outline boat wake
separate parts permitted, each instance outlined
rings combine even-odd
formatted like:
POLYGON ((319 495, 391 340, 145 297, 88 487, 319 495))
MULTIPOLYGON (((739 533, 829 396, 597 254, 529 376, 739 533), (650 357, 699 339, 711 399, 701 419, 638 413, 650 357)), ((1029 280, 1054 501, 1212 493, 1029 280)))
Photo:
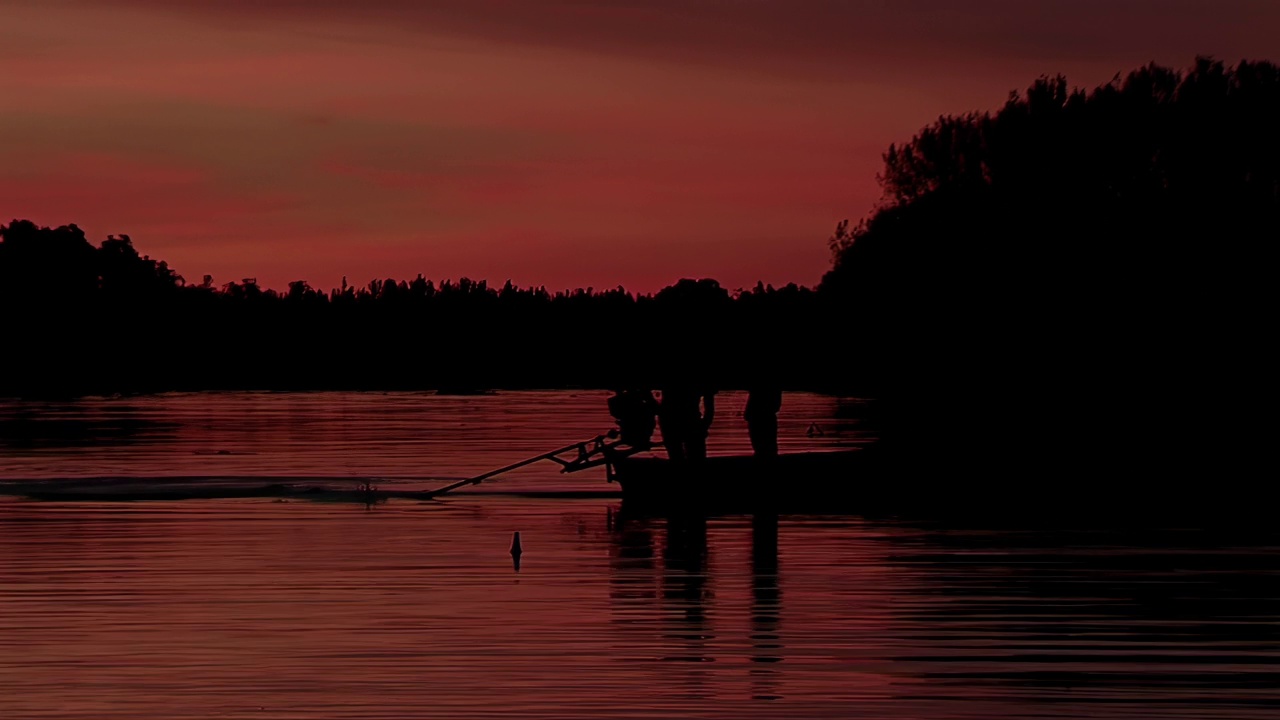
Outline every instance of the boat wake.
POLYGON ((464 478, 447 476, 406 478, 369 477, 185 476, 181 477, 100 477, 96 478, 0 480, 0 496, 40 501, 83 502, 119 502, 262 498, 305 500, 319 502, 380 502, 391 499, 436 502, 463 496, 501 496, 531 498, 596 498, 617 497, 617 491, 593 491, 569 490, 529 491, 469 488, 435 498, 435 489, 464 478))

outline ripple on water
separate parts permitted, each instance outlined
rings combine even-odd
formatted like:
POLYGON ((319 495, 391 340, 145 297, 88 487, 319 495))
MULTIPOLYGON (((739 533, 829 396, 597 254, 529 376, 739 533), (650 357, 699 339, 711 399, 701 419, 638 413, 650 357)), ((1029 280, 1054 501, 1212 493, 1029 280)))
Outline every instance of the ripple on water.
MULTIPOLYGON (((258 498, 136 502, 37 502, 0 497, 0 719, 156 718, 990 718, 1274 718, 1280 710, 1280 541, 1275 533, 1188 529, 948 529, 910 521, 808 516, 666 519, 627 516, 614 500, 473 495, 429 503, 395 499, 377 506, 258 498), (518 573, 507 550, 518 529, 524 550, 518 573)), ((3 418, 80 418, 80 427, 128 427, 131 437, 96 429, 67 438, 30 427, 2 448, 0 477, 71 482, 190 482, 190 477, 419 478, 465 476, 600 430, 602 393, 530 393, 462 398, 405 394, 181 395, 2 410, 3 418)), ((856 441, 862 430, 832 398, 790 396, 782 431, 788 447, 856 441), (821 438, 804 434, 813 421, 828 428, 821 438)), ((551 469, 512 477, 494 489, 607 488, 601 477, 560 476, 551 469)), ((732 452, 746 441, 733 435, 731 394, 715 451, 732 452)))

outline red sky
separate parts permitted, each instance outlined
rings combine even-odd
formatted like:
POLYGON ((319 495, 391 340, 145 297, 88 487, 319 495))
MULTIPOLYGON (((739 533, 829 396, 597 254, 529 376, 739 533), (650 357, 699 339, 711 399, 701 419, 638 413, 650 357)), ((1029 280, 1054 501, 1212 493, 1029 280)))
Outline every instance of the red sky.
POLYGON ((3 0, 0 17, 0 222, 24 217, 49 226, 77 222, 96 243, 110 233, 128 233, 142 252, 165 260, 192 281, 209 272, 218 283, 250 276, 273 288, 301 278, 321 288, 385 277, 480 278, 559 288, 594 286, 652 292, 682 277, 714 277, 730 289, 763 282, 816 284, 829 263, 825 241, 838 220, 864 216, 880 195, 875 180, 882 150, 944 113, 993 108, 1041 74, 1064 73, 1073 84, 1091 87, 1149 61, 1183 67, 1205 53, 1233 64, 1242 58, 1280 60, 1280 2, 1258 0, 431 0, 3 0))

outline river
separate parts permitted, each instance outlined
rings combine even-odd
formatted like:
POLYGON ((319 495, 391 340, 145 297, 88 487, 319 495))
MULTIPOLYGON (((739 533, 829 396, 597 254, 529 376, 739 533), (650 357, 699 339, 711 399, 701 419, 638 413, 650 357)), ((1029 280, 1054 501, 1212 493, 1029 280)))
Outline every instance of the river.
MULTIPOLYGON (((205 393, 0 404, 0 719, 383 718, 1273 718, 1280 713, 1280 532, 1267 528, 970 525, 848 515, 643 517, 623 509, 601 471, 565 475, 538 465, 438 501, 314 502, 292 497, 201 497, 207 486, 255 488, 266 482, 429 488, 600 433, 611 426, 600 391, 450 396, 421 393, 205 393), (130 501, 131 493, 154 485, 182 489, 184 499, 130 501), (517 567, 509 550, 516 531, 524 548, 517 567)), ((856 399, 788 393, 779 422, 783 451, 840 447, 869 440, 856 399)), ((713 455, 747 450, 741 394, 723 394, 708 449, 713 455)))

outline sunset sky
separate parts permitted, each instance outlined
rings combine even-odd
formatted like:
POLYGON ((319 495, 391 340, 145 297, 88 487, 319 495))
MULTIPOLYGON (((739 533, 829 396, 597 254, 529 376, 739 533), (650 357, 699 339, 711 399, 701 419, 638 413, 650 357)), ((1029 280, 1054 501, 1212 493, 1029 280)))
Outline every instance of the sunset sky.
POLYGON ((190 281, 210 272, 218 284, 248 276, 277 289, 298 278, 323 288, 380 277, 480 278, 553 288, 617 286, 648 293, 683 277, 714 277, 731 289, 763 282, 815 284, 829 264, 825 241, 838 220, 864 216, 880 196, 875 179, 883 149, 943 114, 993 108, 1041 74, 1064 73, 1073 84, 1091 87, 1149 61, 1185 68, 1200 53, 1234 63, 1243 58, 1280 60, 1280 3, 1273 0, 471 0, 1 0, 0 22, 0 223, 24 217, 45 225, 79 224, 96 243, 110 233, 128 233, 142 252, 167 260, 190 281))

